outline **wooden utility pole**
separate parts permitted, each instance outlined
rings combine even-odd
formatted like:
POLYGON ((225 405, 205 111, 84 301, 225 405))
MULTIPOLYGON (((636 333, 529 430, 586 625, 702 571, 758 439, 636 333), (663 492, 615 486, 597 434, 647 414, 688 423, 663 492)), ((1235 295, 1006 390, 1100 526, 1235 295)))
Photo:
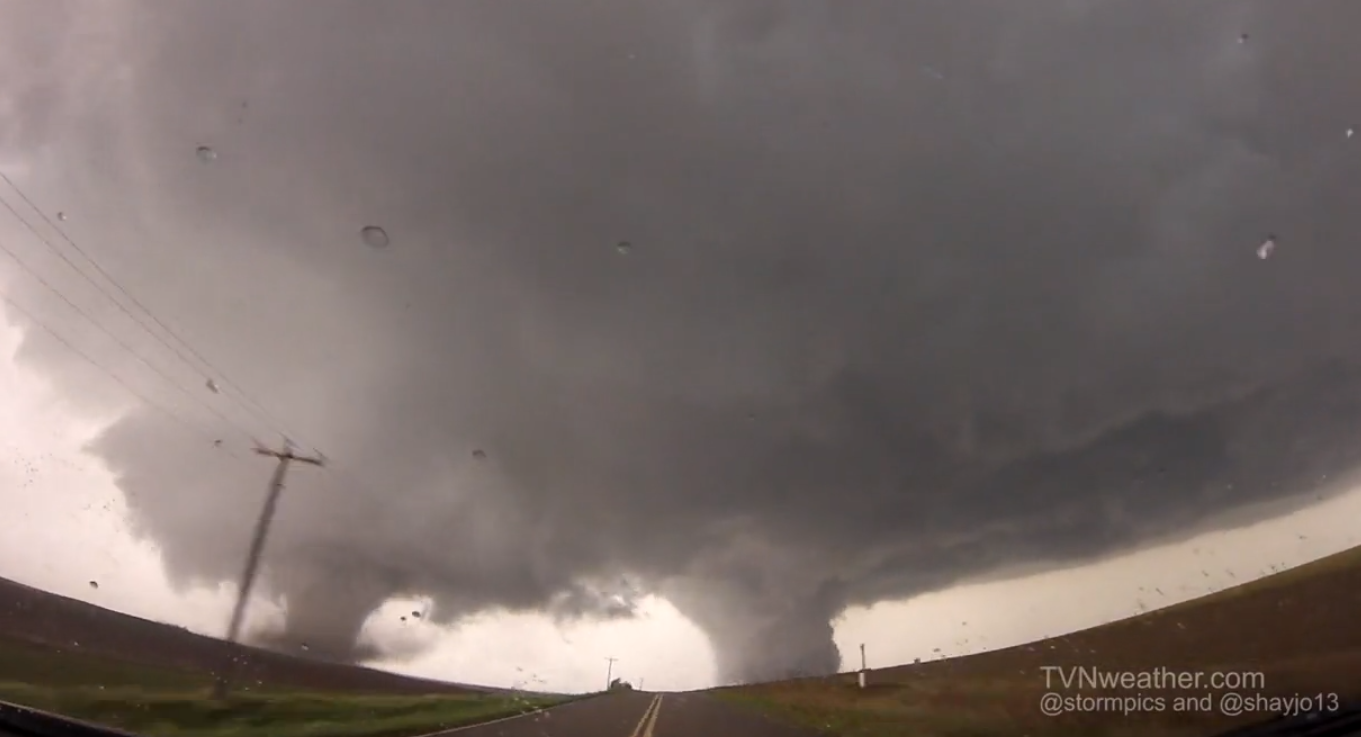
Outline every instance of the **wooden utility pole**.
POLYGON ((295 454, 290 443, 286 441, 281 451, 257 446, 254 450, 256 454, 276 458, 277 462, 260 515, 255 526, 243 573, 238 586, 238 593, 229 623, 227 636, 229 660, 217 675, 214 691, 214 698, 221 699, 226 697, 237 661, 237 642, 249 597, 254 585, 265 542, 284 484, 285 477, 290 464, 295 461, 321 467, 326 463, 322 457, 312 457, 295 454))
POLYGON ((861 668, 858 673, 858 686, 862 689, 866 688, 867 684, 867 668, 865 652, 865 644, 861 643, 860 646, 860 650, 862 663, 861 668))
POLYGON ((612 683, 612 669, 613 663, 619 659, 612 657, 607 657, 608 664, 607 669, 607 677, 606 682, 607 686, 606 691, 610 690, 612 683))

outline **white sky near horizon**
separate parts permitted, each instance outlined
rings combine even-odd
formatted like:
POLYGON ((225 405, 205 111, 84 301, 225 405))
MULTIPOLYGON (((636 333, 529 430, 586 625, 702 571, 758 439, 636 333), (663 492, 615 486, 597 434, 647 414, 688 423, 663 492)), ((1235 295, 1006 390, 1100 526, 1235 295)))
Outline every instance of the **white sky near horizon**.
MULTIPOLYGON (((859 643, 866 643, 870 667, 994 649, 1095 625, 1138 613, 1141 601, 1152 608, 1163 606, 1267 574, 1272 566, 1293 566, 1355 545, 1354 520, 1361 518, 1361 493, 1352 491, 1281 518, 1076 568, 970 585, 845 613, 835 628, 845 668, 857 667, 859 643)), ((110 471, 81 447, 116 415, 98 415, 69 402, 44 377, 14 360, 23 334, 0 303, 0 509, 0 576, 112 609, 221 636, 229 612, 232 587, 174 592, 164 575, 156 548, 130 532, 126 507, 110 471)), ((464 682, 570 692, 595 690, 604 684, 607 657, 617 657, 614 673, 652 690, 682 690, 714 686, 711 650, 702 632, 662 599, 649 597, 636 621, 558 626, 544 616, 487 613, 455 629, 442 629, 406 615, 421 602, 392 602, 370 620, 369 627, 385 640, 428 645, 423 655, 406 662, 376 664, 397 672, 464 682)), ((254 617, 278 616, 271 602, 255 602, 254 617)), ((264 485, 271 469, 262 461, 258 477, 264 485)))

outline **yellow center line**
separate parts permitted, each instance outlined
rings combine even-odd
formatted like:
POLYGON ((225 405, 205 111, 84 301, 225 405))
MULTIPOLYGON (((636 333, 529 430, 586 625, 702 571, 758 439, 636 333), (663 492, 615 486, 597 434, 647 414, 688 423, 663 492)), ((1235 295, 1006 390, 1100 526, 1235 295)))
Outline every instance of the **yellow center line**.
POLYGON ((654 728, 657 722, 663 697, 663 694, 658 694, 653 706, 651 716, 642 737, 653 737, 654 728))
POLYGON ((651 737, 656 719, 656 713, 659 709, 662 698, 662 694, 656 694, 652 699, 639 722, 633 730, 630 737, 651 737))

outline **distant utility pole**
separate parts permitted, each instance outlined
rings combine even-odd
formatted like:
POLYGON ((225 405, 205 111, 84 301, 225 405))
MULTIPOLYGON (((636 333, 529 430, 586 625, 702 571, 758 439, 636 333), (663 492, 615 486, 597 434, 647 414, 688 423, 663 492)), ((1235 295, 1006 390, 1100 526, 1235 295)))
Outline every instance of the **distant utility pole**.
POLYGON ((862 663, 860 671, 858 673, 858 686, 862 689, 866 688, 867 684, 867 668, 865 652, 865 645, 863 642, 860 646, 860 650, 862 663))
POLYGON ((608 664, 607 669, 606 690, 608 691, 612 683, 612 669, 613 663, 619 659, 612 657, 607 657, 608 664))
POLYGON ((254 530, 243 573, 239 583, 238 593, 228 627, 227 638, 230 656, 228 662, 217 675, 213 696, 218 699, 225 698, 229 689, 231 676, 235 666, 237 653, 234 645, 238 638, 249 596, 253 588, 266 538, 284 485, 284 481, 289 465, 294 461, 322 467, 325 462, 323 458, 303 456, 294 453, 291 444, 286 441, 281 451, 260 447, 254 449, 257 454, 274 458, 278 461, 270 483, 264 504, 254 530))

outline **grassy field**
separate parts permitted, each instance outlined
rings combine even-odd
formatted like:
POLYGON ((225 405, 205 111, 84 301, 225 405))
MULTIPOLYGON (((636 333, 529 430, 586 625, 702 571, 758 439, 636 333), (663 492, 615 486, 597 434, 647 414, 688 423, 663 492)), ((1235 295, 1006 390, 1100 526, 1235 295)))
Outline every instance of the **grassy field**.
MULTIPOLYGON (((242 678, 248 682, 260 681, 293 690, 417 696, 432 694, 488 694, 496 689, 407 677, 372 669, 322 662, 304 657, 237 646, 180 628, 127 615, 0 578, 0 648, 18 647, 21 642, 42 646, 38 650, 18 651, 24 659, 23 672, 41 672, 46 653, 100 657, 124 667, 148 669, 146 673, 170 671, 189 675, 209 673, 233 657, 241 663, 242 678)), ((0 657, 0 680, 14 676, 17 666, 7 666, 0 657)))
MULTIPOLYGON (((304 661, 244 649, 249 658, 227 701, 211 700, 212 664, 221 664, 222 644, 164 625, 126 618, 110 611, 106 621, 93 611, 80 610, 84 629, 61 637, 52 620, 43 621, 40 640, 33 629, 0 631, 0 699, 133 732, 169 737, 220 737, 268 734, 281 737, 402 737, 524 713, 578 698, 470 688, 339 665, 304 661), (126 641, 154 649, 122 655, 117 646, 126 641), (107 640, 92 648, 80 640, 103 635, 107 640)), ((25 601, 38 601, 30 590, 25 601)))
MULTIPOLYGON (((840 737, 1200 737, 1269 716, 1255 713, 1236 718, 1173 709, 1176 697, 1218 695, 1208 689, 1144 693, 1165 700, 1162 713, 1043 715, 1038 702, 1049 691, 1073 696, 1077 689, 1044 683, 1043 666, 1088 666, 1111 672, 1159 669, 1262 673, 1266 684, 1242 692, 1273 696, 1336 692, 1342 699, 1361 695, 1361 547, 1202 598, 1080 632, 982 654, 871 671, 869 689, 858 689, 854 675, 720 689, 715 694, 780 720, 814 727, 840 737)), ((570 698, 497 692, 250 650, 234 695, 222 704, 207 698, 212 668, 222 662, 225 643, 32 590, 13 589, 8 608, 0 581, 0 699, 139 732, 180 737, 259 734, 266 724, 272 736, 361 737, 415 735, 541 708, 570 698)), ((1087 696, 1131 696, 1130 691, 1084 691, 1087 696)))
POLYGON ((421 734, 527 712, 565 702, 569 697, 519 697, 508 694, 488 695, 372 696, 338 693, 240 692, 221 702, 210 699, 207 689, 83 686, 46 687, 25 683, 0 682, 0 699, 132 732, 169 737, 224 737, 268 734, 274 737, 396 737, 421 734))
POLYGON ((237 682, 235 692, 225 703, 210 699, 211 674, 149 666, 81 652, 77 646, 61 649, 20 641, 0 639, 0 699, 134 732, 179 737, 208 737, 261 734, 267 724, 269 734, 281 737, 381 737, 418 734, 518 714, 564 702, 576 697, 529 695, 510 692, 413 695, 373 695, 344 692, 299 691, 262 681, 237 682))
POLYGON ((1336 693, 1343 699, 1361 697, 1361 561, 1361 547, 1202 598, 1069 635, 972 656, 871 671, 868 689, 858 689, 855 675, 718 689, 717 696, 758 710, 775 719, 812 727, 843 737, 1019 737, 1205 737, 1241 724, 1263 721, 1273 715, 1258 713, 1228 719, 1213 708, 1204 713, 1178 707, 1177 698, 1209 696, 1211 706, 1224 693, 1206 687, 1184 690, 1082 690, 1083 695, 1162 698, 1161 712, 1138 708, 1134 714, 1067 714, 1055 717, 1042 714, 1039 701, 1049 692, 1075 696, 1080 689, 1045 680, 1043 666, 1089 666, 1109 672, 1167 670, 1207 673, 1260 673, 1265 684, 1238 689, 1243 695, 1288 696, 1336 693))

